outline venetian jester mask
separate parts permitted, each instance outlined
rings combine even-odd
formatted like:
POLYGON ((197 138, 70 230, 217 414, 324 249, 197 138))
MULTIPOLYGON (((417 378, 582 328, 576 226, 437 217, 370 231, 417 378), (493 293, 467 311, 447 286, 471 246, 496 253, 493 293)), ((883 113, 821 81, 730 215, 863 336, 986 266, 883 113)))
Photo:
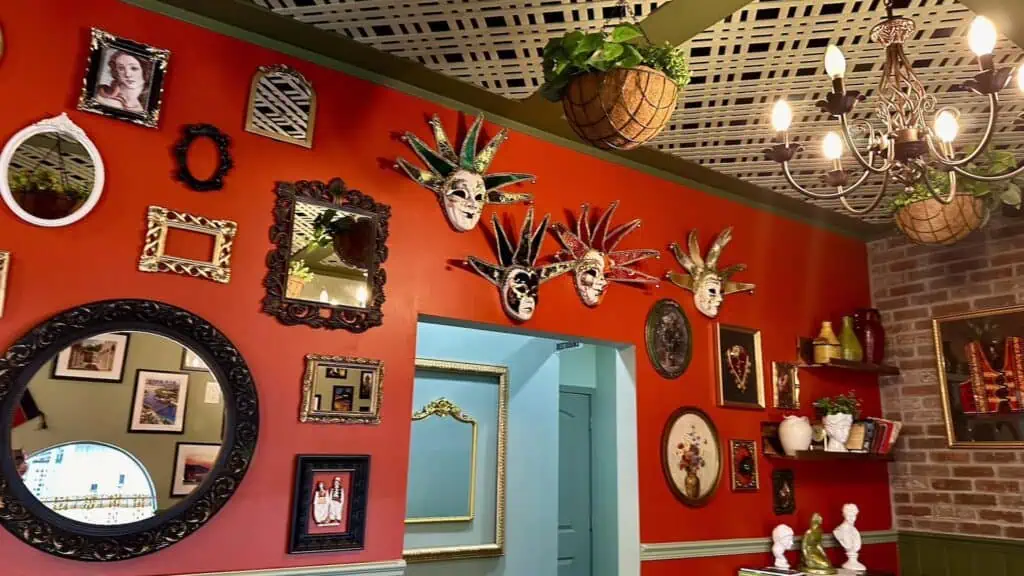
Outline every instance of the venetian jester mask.
POLYGON ((688 276, 674 272, 668 272, 667 277, 672 283, 693 293, 696 307, 703 314, 712 318, 716 317, 724 297, 730 294, 741 292, 754 292, 755 284, 735 282, 730 280, 731 276, 746 269, 745 264, 736 264, 719 271, 716 266, 722 251, 731 239, 731 226, 720 233, 708 251, 706 260, 702 258, 696 230, 691 231, 688 238, 689 254, 685 253, 677 243, 673 243, 670 248, 678 261, 688 274, 688 276))
POLYGON ((397 166, 418 183, 434 192, 440 202, 450 224, 458 232, 469 231, 476 227, 486 204, 506 204, 531 202, 531 194, 502 192, 501 189, 512 184, 527 181, 533 182, 535 177, 527 174, 511 173, 485 174, 500 145, 507 139, 507 130, 502 130, 487 143, 483 150, 477 153, 478 140, 483 121, 482 115, 475 119, 466 136, 460 152, 456 154, 437 115, 429 121, 437 146, 436 152, 414 134, 407 132, 403 137, 427 168, 423 171, 402 158, 397 159, 397 166))
POLYGON ((523 223, 517 244, 515 248, 498 221, 497 215, 492 215, 492 222, 497 244, 499 264, 490 264, 472 256, 467 260, 475 271, 490 281, 499 288, 503 308, 507 315, 518 321, 525 321, 531 318, 537 306, 539 285, 569 271, 574 267, 574 262, 560 262, 539 267, 534 267, 548 224, 549 216, 545 216, 537 230, 533 231, 534 212, 531 206, 523 223))
POLYGON ((562 224, 554 225, 553 230, 565 249, 565 253, 573 260, 576 288, 579 296, 587 306, 594 307, 600 303, 610 282, 657 284, 659 279, 634 269, 629 266, 645 259, 659 257, 659 251, 648 249, 615 251, 616 246, 629 234, 641 225, 639 218, 609 231, 611 219, 619 203, 615 200, 598 220, 592 232, 590 222, 590 207, 585 203, 577 220, 575 234, 562 224))

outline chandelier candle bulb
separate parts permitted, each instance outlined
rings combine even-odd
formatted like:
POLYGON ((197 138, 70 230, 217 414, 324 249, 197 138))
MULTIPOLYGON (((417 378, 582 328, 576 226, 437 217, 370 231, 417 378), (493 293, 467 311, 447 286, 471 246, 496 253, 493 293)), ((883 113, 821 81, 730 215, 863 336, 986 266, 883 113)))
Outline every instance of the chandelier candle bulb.
POLYGON ((843 78, 846 70, 846 60, 841 50, 835 44, 830 44, 827 48, 825 55, 825 69, 827 74, 831 79, 835 80, 843 78))
POLYGON ((952 143, 956 138, 958 134, 959 128, 957 119, 954 113, 948 110, 943 110, 937 116, 935 122, 935 132, 939 139, 944 143, 952 143))
POLYGON ((997 42, 997 33, 994 25, 991 20, 983 16, 978 16, 972 23, 968 33, 968 44, 970 48, 979 58, 979 64, 983 70, 989 70, 993 68, 994 64, 992 54, 997 42))
POLYGON ((835 132, 828 132, 823 141, 822 147, 823 153, 826 159, 831 160, 838 164, 843 152, 843 144, 840 136, 835 132))
POLYGON ((778 100, 772 110, 771 120, 773 128, 777 132, 784 132, 788 131, 792 123, 793 115, 792 110, 787 101, 783 100, 778 100))

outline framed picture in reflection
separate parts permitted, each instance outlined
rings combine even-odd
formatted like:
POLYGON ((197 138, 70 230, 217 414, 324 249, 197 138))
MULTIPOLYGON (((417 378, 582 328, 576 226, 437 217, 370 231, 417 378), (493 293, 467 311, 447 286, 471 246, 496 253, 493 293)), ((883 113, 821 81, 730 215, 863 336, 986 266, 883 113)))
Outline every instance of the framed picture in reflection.
POLYGON ((353 395, 354 389, 350 386, 334 386, 333 390, 331 411, 336 412, 351 412, 353 409, 353 395))
POLYGON ((59 353, 54 361, 52 375, 53 379, 77 380, 103 382, 119 382, 123 380, 130 336, 125 333, 106 333, 83 339, 73 343, 59 353))
POLYGON ((128 432, 182 433, 184 428, 189 375, 184 373, 147 370, 137 370, 128 432))
POLYGON ((374 372, 365 371, 360 374, 359 399, 372 399, 374 388, 373 383, 374 372))
POLYGON ((203 360, 193 351, 187 348, 183 347, 181 362, 181 370, 194 371, 209 371, 209 369, 203 360))
POLYGON ((170 496, 175 497, 186 496, 202 483, 214 467, 220 450, 220 443, 195 443, 177 442, 176 448, 170 496))
POLYGON ((365 456, 298 455, 288 552, 292 554, 363 549, 364 544, 370 457, 365 456))

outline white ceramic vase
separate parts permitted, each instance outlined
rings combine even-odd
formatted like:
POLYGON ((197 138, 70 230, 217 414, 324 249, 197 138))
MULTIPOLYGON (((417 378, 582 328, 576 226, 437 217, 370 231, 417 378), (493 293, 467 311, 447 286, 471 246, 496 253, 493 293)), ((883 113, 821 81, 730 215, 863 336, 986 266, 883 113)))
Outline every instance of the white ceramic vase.
POLYGON ((813 434, 813 430, 808 418, 804 416, 796 416, 790 415, 785 417, 778 430, 780 440, 784 451, 786 455, 793 456, 799 451, 807 450, 810 446, 813 434))

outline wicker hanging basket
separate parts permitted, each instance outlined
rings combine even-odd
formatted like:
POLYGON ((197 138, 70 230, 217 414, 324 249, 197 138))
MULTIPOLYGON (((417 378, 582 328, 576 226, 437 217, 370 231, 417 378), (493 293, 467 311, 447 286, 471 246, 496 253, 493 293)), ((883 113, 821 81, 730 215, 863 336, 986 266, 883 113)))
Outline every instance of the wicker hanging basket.
POLYGON ((950 204, 944 204, 933 198, 922 200, 900 208, 895 215, 895 223, 902 233, 918 244, 945 245, 956 243, 985 224, 989 214, 988 207, 983 199, 969 194, 958 194, 950 204))
POLYGON ((668 122, 677 104, 678 86, 664 73, 645 66, 634 68, 616 68, 606 72, 581 75, 572 80, 562 98, 563 107, 567 120, 577 134, 584 140, 602 149, 630 150, 642 145, 657 136, 668 122))

